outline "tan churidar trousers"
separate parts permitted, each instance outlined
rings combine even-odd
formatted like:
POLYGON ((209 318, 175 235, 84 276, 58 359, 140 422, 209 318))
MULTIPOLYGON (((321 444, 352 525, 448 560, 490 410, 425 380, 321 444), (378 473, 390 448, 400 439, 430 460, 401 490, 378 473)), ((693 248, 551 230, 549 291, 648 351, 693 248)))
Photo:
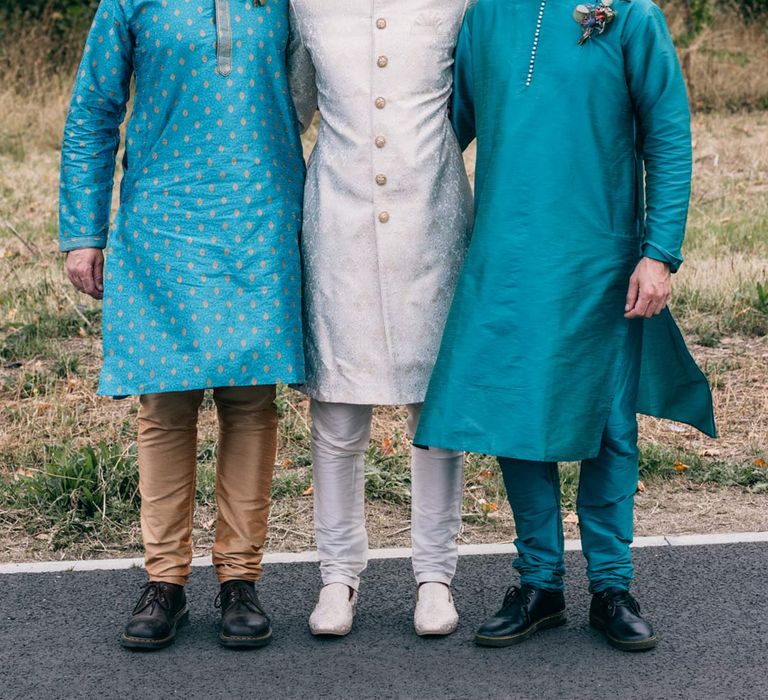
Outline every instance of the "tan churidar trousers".
MULTIPOLYGON (((277 412, 274 404, 276 393, 275 386, 216 388, 213 393, 219 424, 216 492, 218 511, 212 557, 219 581, 240 580, 256 581, 260 577, 271 497, 271 487, 277 448, 277 412)), ((196 486, 198 413, 204 397, 204 390, 142 395, 140 401, 138 445, 141 501, 141 522, 145 551, 146 567, 150 580, 184 585, 189 575, 192 556, 192 531, 196 486)))

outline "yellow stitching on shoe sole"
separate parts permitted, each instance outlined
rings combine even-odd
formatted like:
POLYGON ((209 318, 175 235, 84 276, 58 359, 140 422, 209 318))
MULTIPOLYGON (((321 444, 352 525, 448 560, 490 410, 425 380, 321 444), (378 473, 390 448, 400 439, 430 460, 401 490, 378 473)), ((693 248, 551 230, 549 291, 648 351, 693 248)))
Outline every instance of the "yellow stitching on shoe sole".
POLYGON ((253 636, 229 636, 221 634, 219 636, 220 639, 228 641, 239 641, 248 640, 259 641, 273 636, 271 631, 259 637, 253 636))
MULTIPOLYGON (((537 631, 542 623, 555 619, 565 614, 565 610, 559 613, 549 616, 538 621, 526 630, 515 635, 500 637, 490 637, 476 634, 475 639, 491 640, 504 641, 517 639, 533 632, 537 631)), ((562 621, 567 622, 567 618, 562 621)))

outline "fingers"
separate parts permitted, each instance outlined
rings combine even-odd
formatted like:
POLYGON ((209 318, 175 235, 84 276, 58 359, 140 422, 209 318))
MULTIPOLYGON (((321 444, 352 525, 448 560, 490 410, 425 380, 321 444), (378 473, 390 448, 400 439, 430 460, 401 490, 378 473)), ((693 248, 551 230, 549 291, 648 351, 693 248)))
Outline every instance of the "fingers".
POLYGON ((103 297, 103 253, 99 250, 84 250, 72 251, 67 257, 66 268, 68 277, 75 288, 79 291, 99 300, 103 297))
POLYGON ((649 311, 652 307, 652 298, 646 293, 641 291, 633 308, 629 312, 625 314, 625 318, 631 319, 638 318, 646 318, 650 317, 649 311))
POLYGON ((82 292, 81 283, 74 269, 67 265, 67 275, 69 279, 72 284, 77 290, 82 292))
POLYGON ((94 276, 94 268, 93 263, 82 266, 79 270, 79 276, 82 287, 82 291, 92 297, 96 291, 94 276))
POLYGON ((93 272, 95 291, 93 295, 95 299, 100 299, 103 297, 104 285, 104 260, 103 255, 98 255, 94 262, 93 272))
POLYGON ((672 294, 668 291, 662 295, 662 297, 657 304, 653 315, 657 316, 661 314, 668 305, 672 294))
POLYGON ((637 300, 633 307, 626 312, 624 317, 628 319, 643 318, 649 318, 659 315, 666 307, 668 303, 670 295, 667 291, 662 291, 655 288, 649 291, 641 289, 638 295, 637 300))
POLYGON ((625 308, 625 312, 630 312, 635 306, 638 299, 640 288, 639 279, 634 273, 630 279, 625 308))

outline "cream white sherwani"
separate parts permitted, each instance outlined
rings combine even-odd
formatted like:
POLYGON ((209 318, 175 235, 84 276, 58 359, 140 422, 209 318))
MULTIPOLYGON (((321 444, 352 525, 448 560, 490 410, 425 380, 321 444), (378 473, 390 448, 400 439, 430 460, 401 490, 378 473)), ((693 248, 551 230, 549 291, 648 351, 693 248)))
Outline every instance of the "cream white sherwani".
POLYGON ((318 107, 321 115, 319 138, 308 167, 302 247, 304 265, 307 373, 306 393, 320 401, 353 404, 416 404, 423 401, 471 229, 472 196, 461 153, 448 118, 454 48, 468 0, 292 0, 294 31, 292 86, 300 119, 306 127, 318 107))

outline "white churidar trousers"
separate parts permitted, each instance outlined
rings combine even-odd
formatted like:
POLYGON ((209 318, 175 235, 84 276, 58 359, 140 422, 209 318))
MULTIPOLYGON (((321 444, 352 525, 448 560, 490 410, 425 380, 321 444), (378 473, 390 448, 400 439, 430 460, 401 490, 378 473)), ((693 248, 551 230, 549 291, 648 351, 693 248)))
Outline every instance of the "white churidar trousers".
MULTIPOLYGON (((344 583, 357 591, 361 574, 367 565, 368 541, 365 520, 365 489, 364 456, 369 444, 373 406, 332 403, 313 400, 311 404, 314 484, 315 531, 323 584, 344 583)), ((417 583, 438 582, 450 585, 455 573, 458 557, 457 539, 461 524, 464 454, 460 452, 412 447, 411 465, 412 475, 412 502, 411 525, 414 573, 417 583)), ((411 438, 415 434, 422 404, 408 405, 408 431, 411 438)))

